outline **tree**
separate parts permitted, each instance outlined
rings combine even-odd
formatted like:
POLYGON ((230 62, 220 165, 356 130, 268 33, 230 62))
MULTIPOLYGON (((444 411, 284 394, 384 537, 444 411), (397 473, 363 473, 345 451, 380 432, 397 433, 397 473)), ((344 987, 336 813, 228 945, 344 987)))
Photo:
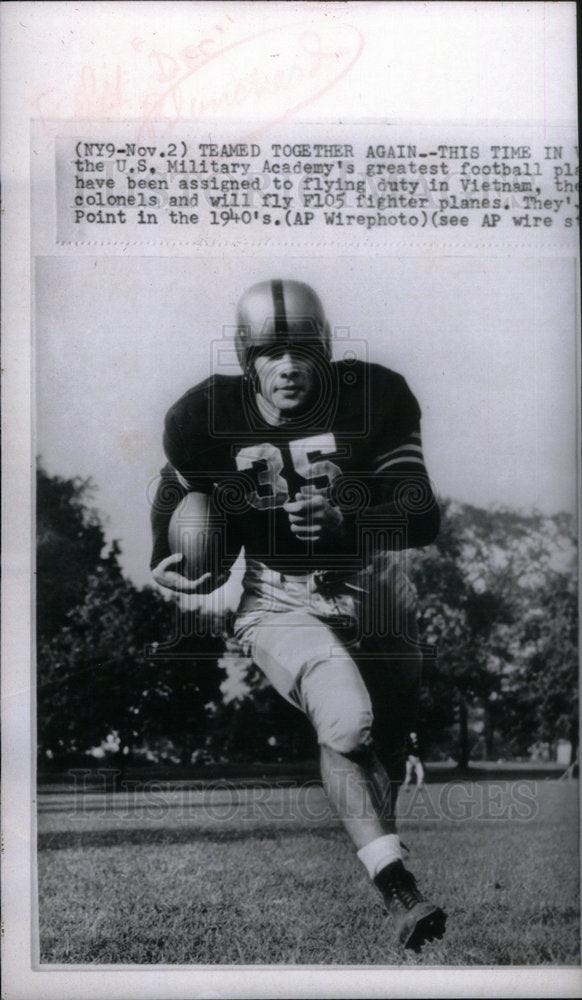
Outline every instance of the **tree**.
POLYGON ((37 594, 38 749, 41 760, 85 753, 113 736, 118 740, 120 761, 149 742, 163 740, 172 745, 183 762, 189 761, 196 742, 203 744, 206 736, 209 704, 221 701, 220 684, 223 676, 215 664, 223 648, 222 636, 212 627, 192 628, 192 621, 177 615, 177 609, 149 587, 138 589, 122 575, 116 542, 106 552, 104 531, 98 511, 85 506, 93 488, 87 481, 50 477, 40 466, 38 472, 38 571, 37 594), (165 655, 152 655, 160 645, 165 646, 165 655))
POLYGON ((37 596, 37 635, 42 639, 55 635, 64 624, 70 609, 83 600, 89 577, 99 569, 115 569, 117 565, 117 550, 114 545, 109 553, 104 555, 106 540, 98 512, 88 504, 94 493, 94 486, 90 479, 73 478, 69 479, 48 475, 39 460, 36 481, 36 519, 37 541, 36 566, 37 596))
MULTIPOLYGON (((546 669, 551 650, 571 649, 572 615, 567 580, 573 589, 572 563, 574 552, 573 520, 563 513, 551 516, 503 509, 486 510, 450 502, 444 504, 442 529, 435 545, 412 554, 413 569, 420 596, 421 622, 425 639, 438 649, 438 659, 429 676, 429 689, 434 693, 428 708, 455 700, 458 735, 457 759, 460 767, 466 767, 470 755, 469 710, 478 704, 483 714, 485 748, 489 756, 494 752, 496 735, 523 747, 525 729, 531 734, 554 725, 558 716, 552 707, 563 679, 546 669), (545 638, 538 643, 537 661, 524 627, 535 608, 542 608, 552 593, 555 610, 552 622, 536 620, 545 638), (542 717, 537 720, 525 710, 532 698, 532 679, 544 663, 549 689, 534 702, 542 717), (515 728, 522 734, 518 742, 508 730, 508 700, 512 700, 514 715, 523 699, 523 725, 515 728)), ((566 672, 571 683, 574 658, 568 651, 566 672)), ((435 734, 429 712, 428 727, 435 734)))
POLYGON ((526 609, 518 624, 514 671, 504 679, 503 710, 499 723, 517 753, 526 753, 533 740, 551 743, 558 738, 570 739, 575 756, 578 745, 578 642, 577 599, 574 573, 552 571, 540 589, 537 600, 526 609))
POLYGON ((108 573, 99 568, 87 580, 84 597, 79 603, 70 608, 63 625, 50 639, 39 638, 38 651, 39 674, 38 693, 39 751, 57 756, 83 752, 98 746, 112 734, 118 734, 121 753, 130 751, 141 739, 140 727, 149 689, 157 684, 151 662, 146 657, 146 643, 157 635, 157 629, 164 624, 164 609, 153 592, 140 592, 119 574, 108 573))
POLYGON ((251 660, 243 659, 243 668, 245 691, 239 692, 236 697, 226 699, 217 718, 214 738, 216 747, 220 746, 224 759, 267 762, 276 761, 303 760, 316 756, 317 746, 312 728, 305 715, 287 701, 269 684, 264 675, 251 660))
POLYGON ((221 637, 199 629, 194 643, 186 629, 163 656, 156 655, 160 639, 175 637, 176 610, 149 587, 139 590, 124 577, 97 571, 89 580, 83 601, 70 610, 65 625, 48 641, 39 643, 39 662, 43 663, 39 683, 39 750, 57 755, 78 754, 99 746, 114 734, 119 744, 119 760, 162 743, 186 765, 195 748, 204 746, 210 722, 209 706, 221 700, 220 685, 223 677, 216 662, 224 646, 221 637))
POLYGON ((151 645, 150 661, 153 665, 155 682, 146 693, 148 700, 143 716, 142 737, 149 747, 169 740, 183 765, 189 764, 195 751, 206 760, 220 754, 214 735, 223 700, 221 688, 225 673, 220 667, 220 659, 224 651, 227 623, 219 616, 199 611, 181 613, 171 604, 171 623, 158 630, 156 638, 151 645))

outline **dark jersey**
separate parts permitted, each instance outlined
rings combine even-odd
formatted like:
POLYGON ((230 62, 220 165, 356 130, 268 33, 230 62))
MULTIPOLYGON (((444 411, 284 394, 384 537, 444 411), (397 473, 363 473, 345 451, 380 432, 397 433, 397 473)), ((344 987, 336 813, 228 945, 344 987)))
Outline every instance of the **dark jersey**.
POLYGON ((344 361, 327 365, 321 378, 319 398, 307 414, 274 427, 261 416, 249 382, 240 377, 212 376, 182 396, 166 415, 164 442, 168 463, 164 470, 153 509, 154 547, 152 567, 168 554, 167 527, 173 509, 187 491, 209 492, 230 526, 230 545, 244 545, 246 555, 281 571, 300 572, 319 569, 359 567, 371 557, 370 547, 394 548, 427 543, 435 536, 439 513, 427 478, 420 446, 420 408, 402 376, 378 365, 344 361), (301 541, 291 532, 285 503, 314 492, 321 492, 344 513, 344 526, 331 545, 301 541))
POLYGON ((410 733, 406 739, 405 749, 408 755, 420 758, 420 746, 418 738, 415 733, 410 733))

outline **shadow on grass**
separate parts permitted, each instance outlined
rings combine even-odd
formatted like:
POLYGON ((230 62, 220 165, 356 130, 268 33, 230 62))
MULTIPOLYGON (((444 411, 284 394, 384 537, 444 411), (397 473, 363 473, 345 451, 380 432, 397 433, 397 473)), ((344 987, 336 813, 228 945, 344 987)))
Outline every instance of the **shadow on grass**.
POLYGON ((343 840, 345 836, 341 828, 329 826, 306 827, 305 822, 293 823, 285 822, 280 826, 273 828, 251 826, 247 829, 219 829, 215 826, 211 829, 178 829, 165 827, 154 829, 119 829, 99 831, 66 831, 39 833, 37 840, 38 851, 71 849, 103 848, 130 845, 164 845, 187 844, 199 842, 230 843, 248 840, 273 841, 292 836, 313 837, 325 840, 335 839, 343 840))

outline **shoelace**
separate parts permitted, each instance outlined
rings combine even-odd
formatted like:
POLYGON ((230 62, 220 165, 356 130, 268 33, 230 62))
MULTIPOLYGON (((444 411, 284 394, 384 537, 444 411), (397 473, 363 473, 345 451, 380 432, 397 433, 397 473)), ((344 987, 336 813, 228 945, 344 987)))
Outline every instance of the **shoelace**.
POLYGON ((416 881, 412 873, 405 870, 396 874, 394 881, 390 887, 392 895, 408 909, 417 903, 422 902, 424 898, 418 889, 416 881))

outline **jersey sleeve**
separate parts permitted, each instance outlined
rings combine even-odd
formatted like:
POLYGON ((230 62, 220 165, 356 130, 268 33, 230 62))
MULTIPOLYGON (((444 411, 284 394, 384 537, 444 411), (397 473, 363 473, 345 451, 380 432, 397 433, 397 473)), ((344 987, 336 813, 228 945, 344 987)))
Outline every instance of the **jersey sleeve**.
POLYGON ((371 457, 371 467, 373 472, 379 475, 390 470, 395 474, 404 467, 417 466, 424 469, 420 431, 421 410, 419 404, 402 376, 392 373, 391 384, 387 384, 386 380, 378 380, 377 386, 378 406, 374 408, 379 418, 379 426, 374 438, 371 457))
POLYGON ((209 467, 208 457, 211 450, 211 444, 208 436, 206 415, 199 412, 200 406, 192 410, 188 408, 184 414, 171 409, 166 416, 163 439, 164 450, 169 463, 175 471, 177 478, 186 491, 212 492, 212 471, 209 467))
POLYGON ((370 504, 364 514, 366 521, 376 523, 386 537, 385 528, 393 524, 393 548, 419 547, 433 542, 438 533, 440 518, 438 504, 426 468, 423 454, 420 428, 421 412, 419 404, 402 376, 381 369, 372 387, 372 410, 376 426, 369 453, 370 469, 370 504))
POLYGON ((187 493, 193 491, 210 493, 212 489, 211 477, 204 457, 209 451, 207 423, 203 418, 203 409, 198 398, 186 404, 182 401, 170 409, 165 420, 163 441, 164 449, 168 461, 161 471, 151 510, 151 521, 153 545, 150 567, 155 568, 162 560, 171 554, 168 541, 168 529, 173 512, 187 493))

